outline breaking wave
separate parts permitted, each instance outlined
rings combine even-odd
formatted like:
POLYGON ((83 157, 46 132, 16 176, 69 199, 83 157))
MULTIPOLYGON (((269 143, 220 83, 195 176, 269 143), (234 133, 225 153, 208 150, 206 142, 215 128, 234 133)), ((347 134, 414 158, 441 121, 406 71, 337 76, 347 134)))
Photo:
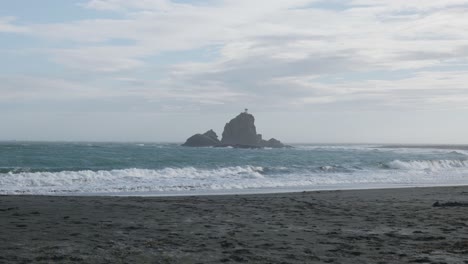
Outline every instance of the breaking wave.
POLYGON ((468 168, 468 161, 459 160, 411 161, 395 160, 387 164, 387 168, 345 168, 338 166, 332 166, 310 167, 309 169, 289 167, 234 166, 205 169, 192 167, 155 169, 139 169, 101 170, 97 171, 87 170, 48 172, 27 172, 16 170, 5 173, 0 173, 0 194, 99 194, 103 195, 116 194, 130 194, 135 195, 146 192, 150 195, 164 195, 164 193, 173 193, 185 195, 198 192, 213 193, 225 193, 250 190, 254 192, 259 190, 292 189, 297 191, 304 190, 362 188, 398 186, 409 186, 455 184, 462 184, 467 182, 468 170, 461 170, 456 173, 446 169, 468 168))
POLYGON ((86 170, 78 171, 44 172, 21 172, 11 171, 7 173, 0 173, 0 194, 22 194, 74 193, 119 192, 152 191, 174 191, 196 189, 223 189, 242 188, 242 186, 236 186, 234 183, 240 180, 255 179, 263 178, 263 168, 252 166, 236 166, 214 169, 198 169, 193 167, 177 168, 167 168, 158 170, 144 169, 103 170, 97 171, 86 170))
POLYGON ((437 171, 451 169, 464 168, 468 168, 468 160, 421 160, 405 161, 395 160, 388 163, 388 167, 392 169, 415 170, 422 170, 437 171))

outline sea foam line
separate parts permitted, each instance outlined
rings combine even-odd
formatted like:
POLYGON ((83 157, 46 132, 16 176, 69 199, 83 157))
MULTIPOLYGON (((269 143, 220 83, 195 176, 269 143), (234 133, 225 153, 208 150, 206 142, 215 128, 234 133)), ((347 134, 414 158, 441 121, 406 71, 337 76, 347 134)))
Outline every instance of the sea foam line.
POLYGON ((468 178, 467 161, 393 161, 389 163, 397 169, 367 169, 351 172, 330 172, 332 167, 325 167, 318 171, 306 170, 291 170, 280 167, 267 168, 256 166, 236 166, 211 169, 202 169, 193 167, 175 168, 166 168, 157 170, 145 169, 133 169, 90 171, 35 172, 7 173, 0 174, 0 194, 63 194, 78 193, 82 194, 105 193, 132 193, 151 192, 155 193, 170 192, 177 192, 185 194, 195 191, 218 192, 233 190, 241 190, 287 188, 294 188, 299 191, 330 186, 335 189, 347 188, 351 186, 355 188, 365 188, 375 185, 386 185, 390 186, 405 185, 427 185, 468 184, 468 178), (423 170, 429 165, 440 170, 423 170), (452 170, 463 166, 464 170, 452 170))
POLYGON ((417 160, 407 161, 395 160, 386 164, 389 166, 387 167, 395 169, 412 170, 435 170, 433 171, 447 170, 459 168, 468 168, 468 160, 417 160))

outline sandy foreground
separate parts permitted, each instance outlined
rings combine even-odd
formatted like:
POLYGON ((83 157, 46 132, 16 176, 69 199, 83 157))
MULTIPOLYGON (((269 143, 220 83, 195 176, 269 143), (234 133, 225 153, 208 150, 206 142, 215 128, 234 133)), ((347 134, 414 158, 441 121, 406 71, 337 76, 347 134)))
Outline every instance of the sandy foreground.
POLYGON ((0 263, 270 263, 468 263, 468 187, 441 187, 400 189, 311 192, 278 194, 184 197, 61 197, 39 196, 0 196, 0 263), (443 206, 433 207, 436 200, 443 206), (443 204, 450 201, 459 203, 443 204))

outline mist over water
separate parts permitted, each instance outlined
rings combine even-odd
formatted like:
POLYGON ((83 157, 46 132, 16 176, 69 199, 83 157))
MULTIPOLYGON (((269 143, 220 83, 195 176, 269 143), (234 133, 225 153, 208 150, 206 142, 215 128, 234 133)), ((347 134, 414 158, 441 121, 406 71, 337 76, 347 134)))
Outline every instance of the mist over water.
POLYGON ((188 148, 173 144, 139 143, 45 143, 16 142, 12 143, 0 143, 0 194, 121 195, 177 195, 235 193, 244 193, 361 188, 452 185, 468 184, 468 146, 413 146, 349 145, 295 145, 293 149, 243 149, 221 148, 188 148))

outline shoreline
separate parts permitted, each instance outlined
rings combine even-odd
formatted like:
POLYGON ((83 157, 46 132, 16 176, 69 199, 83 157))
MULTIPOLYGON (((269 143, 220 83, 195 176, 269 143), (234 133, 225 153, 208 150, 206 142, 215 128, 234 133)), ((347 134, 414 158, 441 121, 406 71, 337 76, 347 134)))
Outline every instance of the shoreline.
POLYGON ((103 197, 132 197, 153 198, 161 197, 159 198, 170 197, 195 197, 228 196, 260 195, 288 194, 291 193, 293 194, 315 192, 353 191, 380 190, 407 189, 418 188, 438 188, 461 187, 468 187, 468 183, 462 183, 460 184, 445 184, 447 185, 440 184, 434 185, 430 184, 424 185, 401 185, 397 186, 393 185, 392 186, 386 185, 377 185, 365 188, 356 187, 340 188, 327 187, 319 189, 278 188, 276 189, 248 189, 223 191, 219 192, 203 191, 195 191, 191 193, 171 192, 161 192, 157 193, 153 192, 130 192, 98 193, 100 192, 92 193, 73 193, 65 194, 61 193, 56 195, 52 194, 0 194, 0 197, 5 196, 28 196, 51 197, 92 197, 96 198, 103 197))
POLYGON ((468 224, 467 207, 458 206, 434 207, 434 202, 449 202, 468 203, 468 186, 430 187, 383 189, 321 191, 288 193, 238 195, 158 197, 0 195, 0 240, 0 263, 172 263, 419 263, 466 263, 468 252, 468 224))

